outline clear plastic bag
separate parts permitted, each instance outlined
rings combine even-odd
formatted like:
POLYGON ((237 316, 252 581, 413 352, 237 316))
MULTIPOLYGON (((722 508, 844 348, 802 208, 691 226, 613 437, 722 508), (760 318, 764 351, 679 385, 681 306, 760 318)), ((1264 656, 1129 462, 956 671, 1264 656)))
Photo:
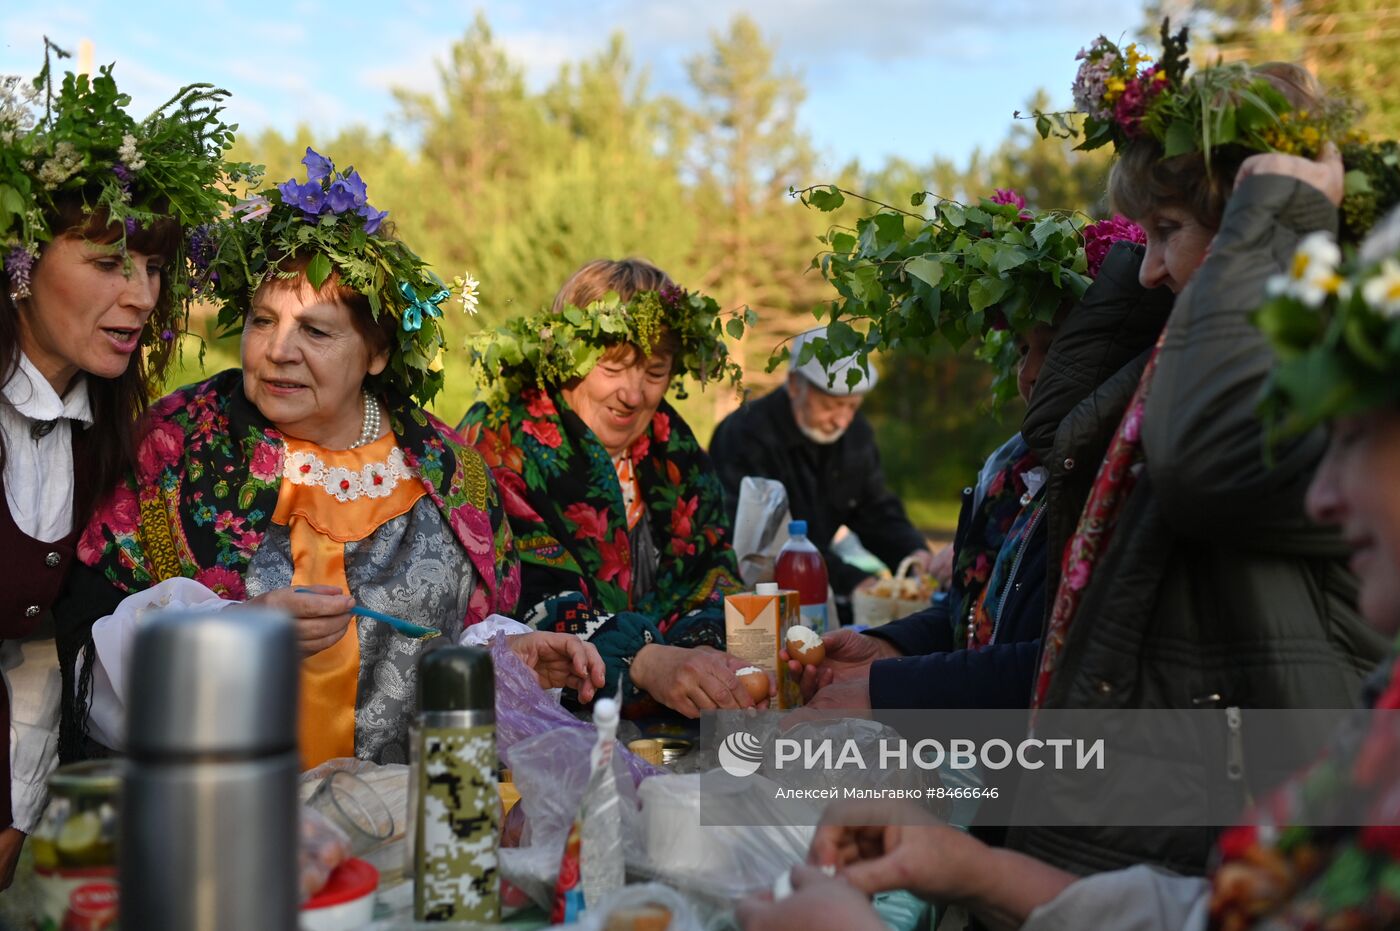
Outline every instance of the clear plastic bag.
MULTIPOLYGON (((590 757, 597 731, 590 722, 578 719, 559 704, 557 697, 540 687, 532 671, 508 647, 503 636, 498 636, 491 645, 496 676, 497 737, 499 753, 511 772, 526 822, 518 848, 501 847, 498 861, 504 878, 547 912, 551 909, 565 841, 579 809, 591 772, 590 757)), ((624 858, 629 863, 640 857, 642 841, 637 786, 643 779, 665 772, 625 750, 620 741, 614 747, 612 762, 618 791, 624 858)))
POLYGON ((781 811, 774 798, 777 785, 759 774, 740 778, 719 772, 665 775, 644 782, 639 790, 645 833, 642 859, 628 861, 634 875, 659 880, 712 905, 727 909, 747 896, 770 891, 778 878, 805 859, 815 829, 810 825, 796 824, 783 817, 796 802, 784 801, 781 811), (707 793, 724 793, 723 806, 731 825, 701 825, 701 780, 707 793))
MULTIPOLYGON (((581 720, 562 707, 557 694, 541 688, 533 671, 508 647, 506 635, 500 633, 490 644, 496 680, 497 751, 514 772, 516 767, 510 756, 511 748, 530 737, 567 730, 585 733, 587 745, 591 747, 595 730, 589 721, 581 720)), ((630 737, 625 726, 619 729, 617 754, 622 760, 633 787, 649 776, 665 771, 626 751, 622 746, 630 737)), ((586 769, 589 754, 586 749, 578 763, 586 769)))
POLYGON ((324 887, 330 875, 338 865, 350 856, 350 840, 344 832, 319 811, 302 805, 300 809, 299 876, 300 901, 304 902, 312 897, 324 887))

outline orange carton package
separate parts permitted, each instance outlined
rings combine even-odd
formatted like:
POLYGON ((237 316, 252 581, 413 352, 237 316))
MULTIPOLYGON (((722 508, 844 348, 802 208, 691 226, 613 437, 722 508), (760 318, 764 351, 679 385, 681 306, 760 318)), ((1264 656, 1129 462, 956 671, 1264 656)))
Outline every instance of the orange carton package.
POLYGON ((757 592, 725 596, 725 617, 727 652, 754 665, 774 676, 777 686, 777 707, 781 709, 795 708, 802 703, 797 683, 790 681, 787 666, 778 658, 789 629, 801 623, 798 593, 792 590, 779 590, 775 583, 760 583, 757 592))

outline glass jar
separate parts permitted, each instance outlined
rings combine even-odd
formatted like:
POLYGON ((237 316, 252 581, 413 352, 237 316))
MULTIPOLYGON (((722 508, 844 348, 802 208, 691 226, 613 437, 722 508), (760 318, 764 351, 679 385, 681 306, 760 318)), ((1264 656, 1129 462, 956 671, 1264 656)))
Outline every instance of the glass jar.
POLYGON ((33 845, 35 872, 41 892, 37 927, 42 931, 103 931, 117 926, 117 812, 120 784, 120 770, 116 760, 95 760, 59 767, 49 779, 50 802, 29 844, 33 845))

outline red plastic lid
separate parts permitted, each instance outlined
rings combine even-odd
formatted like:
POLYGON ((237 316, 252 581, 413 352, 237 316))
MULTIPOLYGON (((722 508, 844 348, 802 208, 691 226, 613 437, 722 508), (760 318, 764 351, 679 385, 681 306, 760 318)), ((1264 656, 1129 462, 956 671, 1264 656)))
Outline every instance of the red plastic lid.
POLYGON ((352 858, 344 861, 332 871, 325 886, 322 890, 302 905, 301 910, 311 910, 338 905, 361 898, 374 892, 378 886, 379 874, 375 867, 363 860, 352 858))

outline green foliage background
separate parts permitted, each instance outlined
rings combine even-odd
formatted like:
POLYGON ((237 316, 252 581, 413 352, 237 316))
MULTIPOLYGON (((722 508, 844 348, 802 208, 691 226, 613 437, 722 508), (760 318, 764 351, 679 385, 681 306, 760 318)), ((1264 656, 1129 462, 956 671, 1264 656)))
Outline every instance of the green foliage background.
MULTIPOLYGON (((480 317, 448 313, 447 384, 434 409, 454 423, 478 394, 466 371, 466 336, 544 305, 573 270, 591 258, 639 255, 662 266, 683 286, 712 294, 726 311, 747 303, 762 317, 736 345, 750 391, 770 391, 784 373, 765 373, 764 361, 783 340, 817 323, 812 312, 837 296, 810 265, 831 225, 851 227, 870 207, 853 201, 829 214, 806 208, 787 195, 790 189, 830 183, 902 207, 916 190, 973 204, 999 186, 1018 189, 1033 207, 1104 214, 1108 152, 1075 153, 1064 139, 1039 140, 1031 122, 1013 120, 1009 105, 1005 141, 958 164, 928 153, 816 174, 817 153, 798 120, 804 80, 775 65, 774 40, 740 15, 686 66, 691 85, 684 100, 652 91, 620 31, 599 55, 565 65, 545 89, 531 89, 482 16, 454 45, 431 93, 398 92, 399 110, 393 127, 348 126, 332 138, 270 132, 239 139, 234 155, 267 164, 272 183, 302 174, 299 161, 308 143, 365 176, 372 202, 389 211, 399 233, 446 279, 468 269, 483 282, 480 317)), ((927 353, 902 352, 877 359, 883 379, 864 407, 877 428, 889 478, 927 527, 949 523, 956 513, 951 503, 990 450, 1017 428, 1023 410, 1016 401, 993 413, 989 405, 992 371, 966 354, 938 347, 927 353)), ((1364 0, 1219 0, 1191 3, 1146 4, 1145 22, 1157 5, 1231 32, 1219 41, 1230 50, 1288 56, 1288 41, 1372 105, 1369 129, 1394 135, 1389 103, 1380 102, 1383 75, 1400 42, 1376 42, 1373 48, 1319 38, 1324 30, 1400 29, 1400 16, 1375 21, 1354 14, 1364 0), (1270 11, 1280 4, 1294 19, 1282 34, 1271 32, 1270 11), (1322 7, 1347 13, 1341 21, 1324 22, 1322 7)), ((738 400, 727 388, 713 386, 680 404, 702 441, 738 400)), ((236 363, 236 343, 210 344, 204 368, 211 371, 236 363)), ((1043 89, 1019 102, 1021 112, 1054 109, 1043 89)), ((176 382, 201 376, 196 354, 188 352, 176 382)))

